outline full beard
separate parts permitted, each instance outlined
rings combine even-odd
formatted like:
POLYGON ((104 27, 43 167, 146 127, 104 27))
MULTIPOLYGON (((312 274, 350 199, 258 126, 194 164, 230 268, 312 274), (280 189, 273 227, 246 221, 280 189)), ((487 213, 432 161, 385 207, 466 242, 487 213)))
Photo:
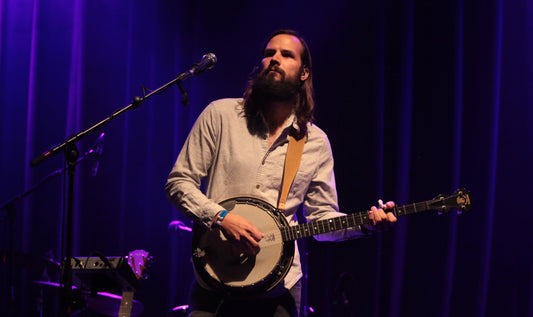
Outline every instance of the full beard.
POLYGON ((300 88, 300 83, 296 81, 287 80, 283 71, 277 71, 281 76, 281 80, 276 80, 274 74, 270 72, 270 67, 256 77, 252 85, 252 89, 251 98, 255 101, 262 104, 272 102, 285 102, 295 98, 300 88))

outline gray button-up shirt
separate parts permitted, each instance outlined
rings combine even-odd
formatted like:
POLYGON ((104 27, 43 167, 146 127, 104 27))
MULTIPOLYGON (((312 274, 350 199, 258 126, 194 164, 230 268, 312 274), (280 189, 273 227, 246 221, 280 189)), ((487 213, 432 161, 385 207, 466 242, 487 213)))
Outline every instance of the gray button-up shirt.
MULTIPOLYGON (((223 99, 212 102, 201 114, 192 129, 182 149, 170 174, 165 188, 170 201, 189 217, 207 227, 211 226, 215 215, 224 208, 217 203, 225 199, 238 196, 254 196, 276 206, 280 193, 284 164, 288 143, 288 132, 291 126, 298 127, 294 122, 294 116, 289 119, 285 129, 269 148, 269 139, 250 134, 244 114, 242 99, 223 99), (205 194, 200 190, 201 181, 205 182, 205 194)), ((331 148, 326 134, 315 125, 309 124, 307 138, 299 167, 287 199, 286 208, 283 212, 290 225, 297 224, 296 210, 303 202, 306 221, 312 221, 339 216, 336 191, 331 148)), ((275 293, 281 288, 290 289, 302 276, 297 245, 295 255, 291 269, 275 293)), ((355 230, 343 230, 314 237, 320 240, 340 240, 361 234, 355 230)))

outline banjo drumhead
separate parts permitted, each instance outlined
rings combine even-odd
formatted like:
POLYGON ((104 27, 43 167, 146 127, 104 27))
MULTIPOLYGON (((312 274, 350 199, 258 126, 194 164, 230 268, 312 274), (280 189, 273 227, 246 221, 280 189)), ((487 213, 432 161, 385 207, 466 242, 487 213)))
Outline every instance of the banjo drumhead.
MULTIPOLYGON (((258 199, 247 197, 241 197, 224 201, 220 204, 234 214, 240 215, 254 224, 265 236, 260 242, 260 252, 254 256, 250 256, 240 253, 236 249, 223 235, 219 230, 207 230, 201 235, 194 251, 197 260, 202 257, 200 268, 202 278, 211 280, 209 284, 219 284, 224 288, 247 289, 255 286, 274 281, 273 285, 266 287, 271 288, 281 280, 288 270, 288 266, 292 263, 293 248, 285 247, 294 245, 293 241, 286 243, 282 240, 280 228, 288 224, 283 216, 271 205, 258 199), (287 250, 290 255, 289 259, 286 258, 287 250)), ((199 263, 195 260, 195 264, 198 270, 199 263)))

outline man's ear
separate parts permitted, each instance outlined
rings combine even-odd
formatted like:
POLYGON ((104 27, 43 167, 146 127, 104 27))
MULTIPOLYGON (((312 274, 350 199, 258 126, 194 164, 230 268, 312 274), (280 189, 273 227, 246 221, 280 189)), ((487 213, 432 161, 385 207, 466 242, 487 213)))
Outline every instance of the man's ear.
POLYGON ((309 68, 305 66, 302 69, 300 76, 300 80, 303 81, 307 80, 308 76, 309 78, 310 73, 309 68))

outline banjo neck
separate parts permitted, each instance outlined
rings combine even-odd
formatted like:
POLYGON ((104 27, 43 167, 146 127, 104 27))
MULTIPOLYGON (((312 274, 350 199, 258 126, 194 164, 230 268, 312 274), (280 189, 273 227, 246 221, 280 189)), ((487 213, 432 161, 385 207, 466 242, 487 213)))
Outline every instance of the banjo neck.
MULTIPOLYGON (((283 241, 290 241, 325 233, 351 228, 361 225, 371 224, 372 220, 369 217, 369 211, 365 211, 346 215, 293 226, 289 226, 280 228, 281 234, 283 241)), ((401 206, 397 206, 391 209, 387 209, 387 212, 391 212, 397 217, 413 214, 430 210, 436 210, 443 213, 447 212, 452 208, 462 210, 467 210, 470 206, 470 200, 469 193, 464 190, 459 190, 453 195, 447 197, 440 195, 433 199, 425 201, 401 206)))

